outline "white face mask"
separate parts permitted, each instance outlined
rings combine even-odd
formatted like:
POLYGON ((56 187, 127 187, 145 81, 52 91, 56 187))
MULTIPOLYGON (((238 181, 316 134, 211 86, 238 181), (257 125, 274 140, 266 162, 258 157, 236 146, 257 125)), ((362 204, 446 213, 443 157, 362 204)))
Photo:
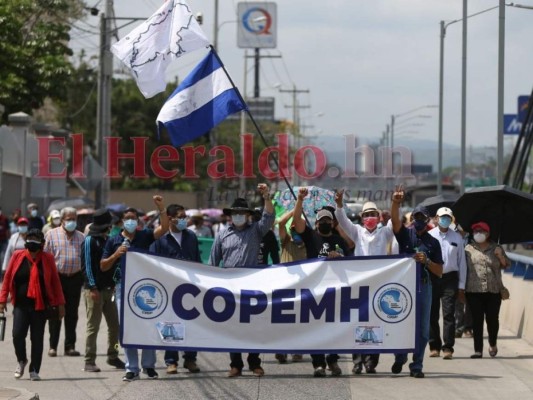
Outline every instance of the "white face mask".
POLYGON ((247 219, 246 215, 240 214, 234 214, 236 215, 232 215, 232 221, 234 225, 239 227, 244 225, 247 221, 247 219))
POLYGON ((487 235, 483 233, 478 233, 480 232, 476 233, 475 233, 473 237, 476 243, 482 243, 486 241, 487 237, 487 235))

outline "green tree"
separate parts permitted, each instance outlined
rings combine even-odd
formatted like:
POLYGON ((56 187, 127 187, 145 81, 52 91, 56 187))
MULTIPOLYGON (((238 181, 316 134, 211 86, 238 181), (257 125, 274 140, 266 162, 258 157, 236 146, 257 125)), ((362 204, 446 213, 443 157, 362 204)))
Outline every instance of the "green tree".
POLYGON ((0 66, 0 101, 6 108, 5 119, 9 113, 21 111, 29 113, 42 105, 45 98, 58 99, 64 96, 68 81, 72 71, 72 67, 68 57, 73 53, 68 46, 70 25, 68 21, 81 15, 81 2, 77 0, 17 0, 0 2, 0 66))

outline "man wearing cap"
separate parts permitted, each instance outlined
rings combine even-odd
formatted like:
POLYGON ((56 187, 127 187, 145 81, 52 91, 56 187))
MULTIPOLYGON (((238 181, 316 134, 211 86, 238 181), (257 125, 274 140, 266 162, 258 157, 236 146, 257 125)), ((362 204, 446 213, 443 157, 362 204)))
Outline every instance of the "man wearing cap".
POLYGON ((440 242, 444 264, 443 269, 443 276, 439 279, 432 275, 432 301, 430 321, 430 336, 429 341, 430 357, 439 357, 442 349, 443 359, 451 360, 453 356, 455 340, 455 303, 459 290, 461 290, 460 302, 465 303, 464 291, 467 271, 466 260, 462 236, 457 232, 449 228, 453 219, 453 211, 446 207, 438 208, 437 215, 437 226, 428 232, 440 242), (442 302, 443 324, 443 334, 441 340, 439 323, 441 302, 442 302))
MULTIPOLYGON (((426 346, 429 339, 430 319, 432 299, 431 274, 439 278, 442 274, 442 267, 443 263, 440 242, 428 233, 428 225, 430 218, 427 208, 418 205, 412 212, 413 222, 408 228, 402 224, 400 216, 400 205, 403 201, 405 196, 402 186, 398 186, 393 194, 391 212, 391 218, 394 232, 399 245, 399 254, 414 254, 414 258, 421 273, 418 278, 420 283, 420 300, 419 304, 421 319, 419 335, 416 341, 417 345, 413 354, 413 360, 409 367, 411 376, 417 378, 424 378, 423 367, 423 360, 426 346)), ((402 370, 403 365, 407 362, 407 353, 395 354, 395 361, 391 369, 392 373, 399 374, 402 370)))
MULTIPOLYGON (((275 219, 274 209, 267 184, 261 183, 257 188, 264 200, 264 207, 261 221, 249 223, 250 218, 254 211, 248 205, 245 198, 236 198, 231 207, 223 209, 224 214, 231 216, 232 222, 228 228, 218 234, 211 249, 209 264, 215 266, 222 266, 226 268, 256 266, 261 242, 263 237, 271 227, 275 219)), ((231 362, 228 377, 233 378, 241 376, 244 365, 241 353, 230 353, 231 362)), ((260 377, 264 375, 264 371, 261 365, 261 360, 258 353, 249 353, 247 360, 250 369, 255 377, 260 377)))
MULTIPOLYGON (((344 190, 338 190, 335 195, 335 199, 337 207, 335 213, 340 226, 349 236, 355 242, 355 256, 364 256, 387 255, 394 239, 394 233, 391 225, 385 225, 381 228, 377 228, 380 220, 380 212, 375 203, 371 202, 364 203, 361 213, 363 225, 353 224, 347 217, 343 205, 343 196, 344 190)), ((379 354, 361 354, 355 353, 353 356, 354 367, 352 371, 355 374, 361 374, 363 364, 367 373, 375 373, 379 360, 379 354)))
MULTIPOLYGON (((295 231, 301 236, 306 248, 307 258, 337 258, 349 253, 349 250, 343 238, 333 233, 334 222, 333 221, 333 215, 329 210, 323 209, 319 210, 316 215, 315 226, 315 230, 311 229, 302 218, 303 206, 303 201, 310 191, 305 187, 300 187, 297 198, 294 210, 293 219, 295 226, 295 231)), ((338 354, 311 354, 314 376, 318 378, 326 376, 326 365, 334 376, 338 376, 343 373, 337 362, 339 358, 338 354)))
POLYGON ((125 369, 125 363, 118 358, 118 333, 119 327, 117 307, 114 298, 115 283, 112 270, 104 271, 100 270, 100 263, 107 238, 111 225, 112 217, 109 211, 105 209, 100 209, 95 211, 87 236, 82 244, 81 259, 82 270, 84 278, 84 295, 87 315, 86 334, 85 364, 84 372, 99 372, 100 368, 95 363, 97 352, 97 337, 103 314, 108 328, 107 364, 119 369, 125 369))

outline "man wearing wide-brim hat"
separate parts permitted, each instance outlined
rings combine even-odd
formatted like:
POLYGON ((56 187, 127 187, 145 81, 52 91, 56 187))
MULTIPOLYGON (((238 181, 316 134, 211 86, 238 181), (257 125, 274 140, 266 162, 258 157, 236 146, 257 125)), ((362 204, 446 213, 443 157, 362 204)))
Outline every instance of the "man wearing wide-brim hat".
MULTIPOLYGON (((212 246, 209 263, 214 266, 218 266, 222 263, 224 268, 256 266, 261 242, 263 237, 271 227, 275 219, 274 208, 271 200, 268 186, 262 182, 257 188, 264 200, 264 207, 261 219, 257 222, 250 220, 254 210, 250 208, 245 198, 236 198, 231 207, 223 209, 224 214, 230 216, 232 221, 229 227, 218 234, 212 246)), ((231 362, 228 377, 232 378, 241 376, 244 365, 241 353, 230 353, 231 362)), ((258 353, 249 353, 247 360, 249 368, 255 377, 262 377, 264 373, 258 353)))
POLYGON ((92 223, 82 246, 81 257, 81 266, 84 278, 84 296, 86 307, 87 320, 86 327, 86 340, 85 363, 84 372, 99 372, 100 368, 96 365, 97 345, 97 336, 103 314, 108 328, 107 363, 118 369, 124 369, 125 365, 123 361, 118 358, 118 341, 119 325, 117 308, 114 299, 115 282, 113 278, 114 270, 102 271, 100 267, 100 263, 105 245, 112 223, 112 215, 107 209, 100 209, 95 211, 92 223))

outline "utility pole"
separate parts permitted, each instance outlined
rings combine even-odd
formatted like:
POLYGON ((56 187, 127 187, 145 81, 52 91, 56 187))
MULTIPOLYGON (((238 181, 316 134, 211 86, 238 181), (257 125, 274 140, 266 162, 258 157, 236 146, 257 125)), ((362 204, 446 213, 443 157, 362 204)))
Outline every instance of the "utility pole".
MULTIPOLYGON (((107 153, 104 149, 104 137, 109 136, 111 131, 111 88, 113 69, 113 58, 110 50, 111 42, 111 34, 109 26, 113 12, 113 0, 106 0, 105 13, 101 15, 100 26, 100 54, 99 58, 98 91, 97 123, 96 132, 97 158, 106 175, 108 174, 107 161, 107 153)), ((109 178, 104 178, 95 192, 95 202, 97 208, 104 207, 109 201, 109 178)))
MULTIPOLYGON (((297 99, 297 95, 300 93, 308 93, 311 91, 307 90, 297 89, 295 84, 293 84, 293 89, 280 89, 279 91, 282 93, 292 93, 292 105, 285 105, 285 108, 293 108, 293 135, 296 139, 296 147, 298 150, 301 146, 301 137, 299 129, 299 114, 298 110, 302 108, 310 108, 310 105, 299 105, 297 99)), ((296 173, 295 177, 295 181, 299 186, 299 177, 296 173)))

